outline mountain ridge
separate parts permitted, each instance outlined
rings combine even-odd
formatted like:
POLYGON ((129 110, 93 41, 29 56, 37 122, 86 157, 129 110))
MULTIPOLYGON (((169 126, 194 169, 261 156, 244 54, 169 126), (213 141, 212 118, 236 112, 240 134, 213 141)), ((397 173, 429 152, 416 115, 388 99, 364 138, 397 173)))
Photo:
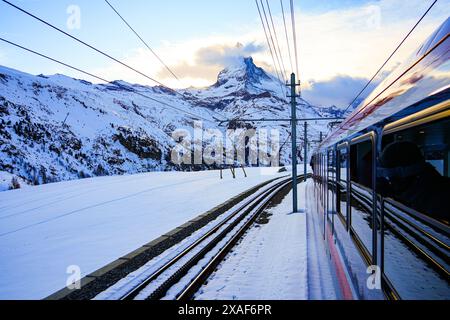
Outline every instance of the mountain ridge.
MULTIPOLYGON (((290 109, 287 103, 284 85, 261 68, 256 66, 250 56, 219 72, 216 83, 206 88, 178 90, 178 94, 171 90, 160 86, 150 87, 118 80, 103 84, 94 84, 89 81, 71 78, 60 74, 48 76, 42 75, 33 76, 10 68, 0 66, 0 172, 23 183, 40 184, 97 176, 131 174, 149 171, 207 169, 209 166, 175 166, 170 161, 170 151, 175 144, 170 134, 176 129, 192 130, 196 115, 206 120, 203 126, 225 130, 215 124, 219 120, 251 117, 290 118, 290 109), (166 105, 177 106, 172 109, 166 105)), ((301 99, 302 111, 310 116, 331 114, 334 109, 322 109, 314 107, 301 99)), ((279 129, 282 141, 289 136, 289 123, 264 123, 265 128, 279 129)), ((281 164, 288 164, 291 157, 289 146, 280 151, 281 164)), ((13 183, 2 187, 0 181, 0 190, 9 189, 13 183)), ((257 123, 249 123, 244 126, 256 127, 257 123)))

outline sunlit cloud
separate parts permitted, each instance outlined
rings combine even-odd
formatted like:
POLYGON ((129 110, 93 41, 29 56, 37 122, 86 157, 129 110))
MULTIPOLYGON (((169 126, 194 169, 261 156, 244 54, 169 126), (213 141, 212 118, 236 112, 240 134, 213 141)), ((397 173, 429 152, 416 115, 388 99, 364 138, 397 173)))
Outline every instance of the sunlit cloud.
MULTIPOLYGON (((238 62, 240 57, 246 56, 250 56, 256 53, 261 52, 266 48, 263 46, 252 43, 244 45, 240 43, 233 45, 216 44, 207 47, 203 47, 197 50, 193 60, 194 64, 191 64, 186 61, 182 61, 179 65, 172 66, 171 70, 175 70, 175 73, 181 77, 197 76, 207 78, 217 75, 217 73, 211 75, 211 67, 218 67, 222 68, 238 62)), ((164 78, 170 77, 169 72, 164 69, 157 75, 164 78)))
MULTIPOLYGON (((174 43, 166 42, 155 51, 162 57, 164 57, 164 61, 177 76, 181 81, 176 80, 165 67, 161 65, 149 51, 144 48, 140 48, 130 51, 122 61, 134 67, 169 86, 179 88, 192 86, 199 87, 209 85, 215 82, 217 75, 221 70, 241 56, 249 56, 259 53, 264 54, 264 44, 250 41, 244 37, 238 41, 232 37, 227 37, 214 37, 188 40, 181 43, 174 43)), ((96 69, 95 72, 105 75, 109 79, 122 79, 130 82, 151 85, 155 85, 155 83, 138 74, 119 65, 115 64, 111 64, 105 68, 96 69)))
MULTIPOLYGON (((253 43, 243 44, 238 42, 234 45, 222 44, 217 44, 201 48, 196 51, 191 62, 184 60, 170 68, 177 76, 183 79, 189 78, 192 81, 198 86, 204 86, 211 84, 211 80, 215 78, 220 70, 239 61, 240 58, 244 56, 250 56, 256 53, 261 52, 266 48, 262 45, 253 43), (203 79, 203 83, 199 82, 203 79)), ((170 79, 171 75, 167 69, 163 68, 157 75, 158 78, 170 79)))

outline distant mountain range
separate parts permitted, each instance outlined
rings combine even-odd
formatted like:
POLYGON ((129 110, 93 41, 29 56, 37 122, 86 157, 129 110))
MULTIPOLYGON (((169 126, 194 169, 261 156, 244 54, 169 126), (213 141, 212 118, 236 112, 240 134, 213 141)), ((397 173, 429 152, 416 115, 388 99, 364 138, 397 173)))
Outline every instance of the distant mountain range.
MULTIPOLYGON (((196 115, 208 120, 204 124, 205 128, 227 129, 218 125, 216 119, 258 118, 290 118, 286 86, 271 75, 255 65, 252 58, 242 58, 234 65, 220 72, 216 83, 209 87, 200 89, 192 88, 175 91, 159 86, 151 87, 117 81, 105 84, 94 84, 60 75, 46 76, 35 76, 0 66, 0 190, 26 184, 41 184, 96 176, 130 174, 150 171, 206 169, 206 166, 192 168, 175 166, 170 161, 170 152, 174 144, 171 135, 174 129, 186 129, 191 131, 196 115)), ((300 98, 299 105, 299 117, 331 117, 342 116, 342 110, 336 107, 315 107, 300 98)), ((236 121, 233 126, 257 127, 276 128, 281 129, 282 141, 288 141, 290 123, 240 123, 236 121)), ((311 140, 318 140, 319 131, 328 132, 325 123, 311 123, 309 132, 311 140)), ((290 164, 291 148, 287 142, 280 151, 282 164, 290 164)), ((303 136, 302 131, 299 127, 299 136, 303 136)))

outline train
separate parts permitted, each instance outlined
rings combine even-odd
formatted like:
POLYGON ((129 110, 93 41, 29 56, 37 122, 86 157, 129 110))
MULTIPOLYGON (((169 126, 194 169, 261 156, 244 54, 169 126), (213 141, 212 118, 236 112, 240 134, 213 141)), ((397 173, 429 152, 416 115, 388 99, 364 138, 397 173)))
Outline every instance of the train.
POLYGON ((333 265, 333 271, 343 299, 376 299, 409 300, 450 299, 449 271, 450 215, 450 44, 449 36, 450 24, 449 17, 413 54, 380 83, 378 87, 316 148, 312 155, 313 185, 316 209, 327 250, 333 265))

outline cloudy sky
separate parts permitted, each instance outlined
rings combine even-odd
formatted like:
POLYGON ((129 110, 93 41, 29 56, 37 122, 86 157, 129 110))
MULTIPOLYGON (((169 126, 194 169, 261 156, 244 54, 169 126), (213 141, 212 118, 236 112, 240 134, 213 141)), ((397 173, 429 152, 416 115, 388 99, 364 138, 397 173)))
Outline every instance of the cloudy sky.
MULTIPOLYGON (((181 80, 175 80, 114 13, 103 0, 8 0, 14 3, 151 76, 171 87, 205 86, 214 83, 218 72, 241 56, 253 56, 257 64, 272 72, 273 66, 254 0, 164 0, 109 0, 141 35, 181 80)), ((334 105, 344 106, 364 85, 433 1, 429 0, 381 0, 377 1, 357 0, 295 0, 299 57, 299 71, 305 98, 318 105, 334 105)), ((0 37, 10 40, 92 72, 110 80, 121 79, 132 82, 153 85, 151 81, 122 67, 10 7, 0 1, 0 37)), ((81 74, 21 51, 4 43, 0 43, 0 64, 34 74, 47 74, 62 73, 96 82, 81 74)), ((386 68, 390 70, 416 49, 425 38, 447 18, 450 11, 450 0, 440 0, 386 68)), ((287 74, 291 71, 281 12, 280 0, 268 0, 273 13, 287 74)), ((289 0, 283 0, 286 11, 289 7, 289 0)), ((291 25, 288 18, 289 37, 291 25)))

